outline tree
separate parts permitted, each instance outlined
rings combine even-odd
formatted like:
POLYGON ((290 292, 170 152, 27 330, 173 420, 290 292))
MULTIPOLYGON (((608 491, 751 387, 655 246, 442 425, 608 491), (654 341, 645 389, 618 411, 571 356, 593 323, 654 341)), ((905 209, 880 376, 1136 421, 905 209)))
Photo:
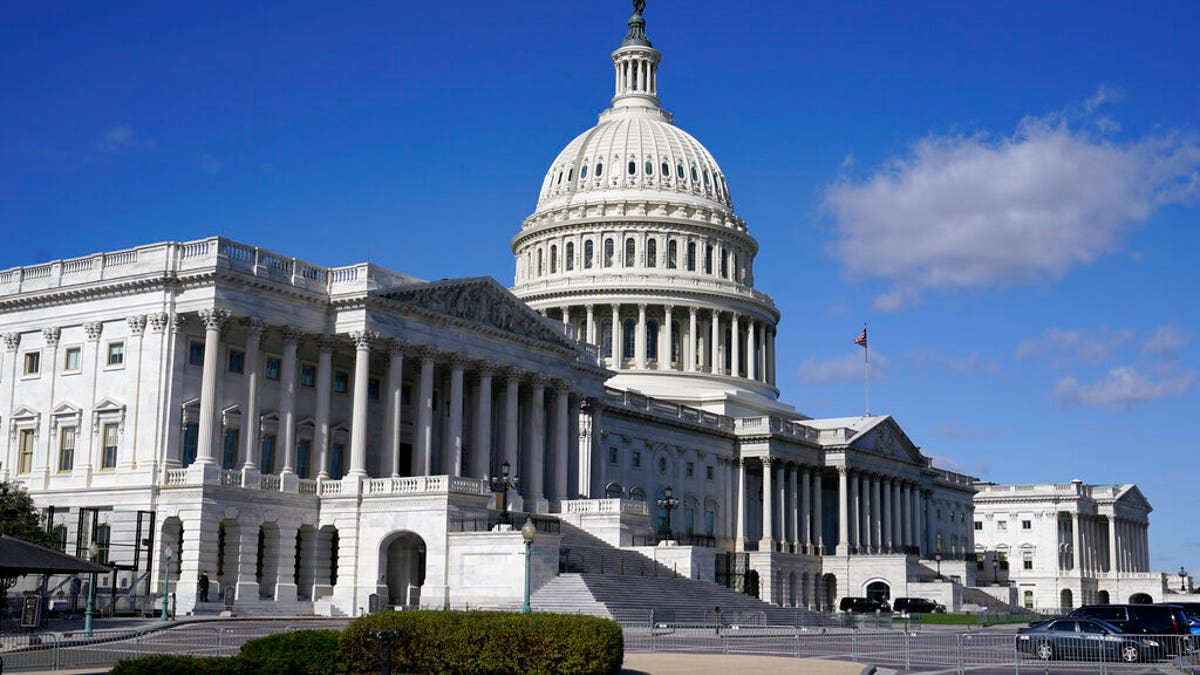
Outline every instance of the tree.
POLYGON ((19 482, 3 481, 0 484, 0 534, 10 536, 43 546, 52 547, 56 545, 53 535, 44 529, 41 516, 30 495, 19 482))

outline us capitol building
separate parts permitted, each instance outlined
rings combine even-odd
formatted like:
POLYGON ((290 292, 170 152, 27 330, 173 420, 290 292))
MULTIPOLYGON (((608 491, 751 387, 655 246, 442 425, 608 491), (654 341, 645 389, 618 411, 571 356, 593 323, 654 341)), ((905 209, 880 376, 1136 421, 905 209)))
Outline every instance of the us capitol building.
POLYGON ((524 578, 522 524, 529 513, 540 531, 531 547, 534 607, 553 608, 550 591, 568 579, 646 575, 636 558, 689 584, 683 598, 711 607, 705 596, 727 587, 777 606, 829 609, 842 596, 926 596, 956 608, 968 601, 977 576, 973 478, 936 467, 888 415, 811 419, 780 400, 776 382, 777 307, 754 283, 757 241, 735 210, 726 176, 703 144, 673 124, 659 97, 659 60, 637 6, 623 42, 612 54, 616 92, 597 124, 570 141, 551 163, 533 211, 512 240, 516 280, 509 290, 486 276, 428 282, 367 263, 331 268, 222 238, 160 243, 0 271, 0 479, 20 481, 30 491, 64 550, 115 565, 99 586, 130 599, 177 591, 178 613, 203 612, 192 590, 203 572, 243 610, 353 615, 381 607, 509 607, 521 602, 524 578))

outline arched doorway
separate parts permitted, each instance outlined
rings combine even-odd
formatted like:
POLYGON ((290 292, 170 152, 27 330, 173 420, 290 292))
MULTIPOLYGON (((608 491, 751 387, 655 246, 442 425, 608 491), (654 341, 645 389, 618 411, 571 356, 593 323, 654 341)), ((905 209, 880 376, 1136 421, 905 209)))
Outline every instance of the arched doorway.
POLYGON ((890 603, 890 586, 884 581, 878 580, 867 584, 865 593, 867 598, 881 602, 890 603))
POLYGON ((788 582, 788 601, 787 605, 793 607, 798 606, 799 601, 798 597, 797 582, 797 575, 794 570, 789 573, 788 582))
POLYGON ((1067 612, 1073 608, 1073 592, 1069 589, 1062 589, 1060 593, 1060 611, 1067 612))
POLYGON ((388 588, 388 604, 395 606, 420 606, 420 590, 425 580, 426 548, 424 540, 417 534, 410 532, 401 532, 386 540, 383 545, 385 574, 388 588))
POLYGON ((1143 593, 1135 593, 1130 596, 1129 601, 1130 604, 1150 604, 1154 602, 1153 598, 1149 594, 1143 593))
POLYGON ((823 587, 818 594, 817 601, 820 609, 827 611, 833 611, 836 606, 835 602, 837 597, 837 580, 835 575, 831 574, 826 574, 823 578, 823 587))
POLYGON ((750 570, 746 572, 745 591, 746 595, 757 598, 759 597, 759 573, 755 570, 750 570))
POLYGON ((1111 601, 1109 592, 1106 590, 1100 590, 1097 594, 1097 604, 1110 604, 1111 601))

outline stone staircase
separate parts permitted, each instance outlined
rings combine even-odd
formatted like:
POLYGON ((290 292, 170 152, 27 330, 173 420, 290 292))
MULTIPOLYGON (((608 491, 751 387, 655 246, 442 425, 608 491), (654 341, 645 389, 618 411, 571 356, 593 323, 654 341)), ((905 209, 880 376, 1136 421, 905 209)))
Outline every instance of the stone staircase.
MULTIPOLYGON (((239 617, 291 617, 310 616, 314 614, 313 602, 309 601, 298 600, 286 601, 280 601, 269 599, 257 599, 236 602, 233 608, 234 614, 239 617)), ((225 609, 223 603, 219 602, 198 603, 190 615, 194 616, 219 616, 225 609)))
POLYGON ((537 611, 586 614, 610 618, 625 624, 650 622, 652 609, 656 614, 656 621, 711 623, 716 620, 715 607, 720 607, 723 623, 765 621, 770 624, 797 625, 812 611, 777 607, 711 582, 674 575, 674 571, 649 559, 637 551, 617 548, 567 523, 562 523, 560 551, 562 560, 568 570, 540 588, 531 597, 531 605, 537 611))
POLYGON ((1029 610, 1005 602, 977 588, 964 586, 962 590, 962 602, 965 608, 972 605, 981 608, 975 611, 982 611, 1002 613, 1025 613, 1029 610))

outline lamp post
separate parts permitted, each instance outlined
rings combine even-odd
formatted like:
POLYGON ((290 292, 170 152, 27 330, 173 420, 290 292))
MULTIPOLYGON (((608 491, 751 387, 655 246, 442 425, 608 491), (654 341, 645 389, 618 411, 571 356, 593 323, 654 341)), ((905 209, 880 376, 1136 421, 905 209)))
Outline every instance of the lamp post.
POLYGON ((994 552, 992 560, 993 576, 994 584, 998 586, 1000 585, 999 581, 998 570, 998 552, 994 552))
POLYGON ((537 534, 537 529, 533 522, 531 517, 527 516, 526 520, 521 529, 521 534, 523 538, 525 547, 525 571, 524 600, 522 613, 527 614, 531 613, 530 598, 531 560, 531 550, 532 544, 537 534))
POLYGON ((1181 584, 1180 593, 1186 593, 1186 585, 1187 579, 1189 575, 1185 568, 1181 565, 1178 575, 1181 580, 1181 584))
POLYGON ((163 562, 165 573, 163 592, 163 598, 161 614, 161 621, 168 621, 168 617, 170 576, 170 569, 172 558, 169 550, 163 554, 163 562))
POLYGON ((657 505, 662 508, 665 514, 665 521, 664 536, 667 541, 671 541, 673 537, 671 527, 671 512, 679 507, 680 500, 672 496, 672 490, 671 486, 666 486, 663 491, 663 497, 657 500, 657 505))
POLYGON ((504 461, 501 466, 502 475, 499 477, 491 477, 492 490, 496 496, 496 506, 500 513, 498 522, 502 524, 509 524, 511 516, 508 511, 507 504, 507 493, 509 489, 517 488, 518 478, 514 475, 510 480, 510 474, 511 466, 508 461, 504 461))
MULTIPOLYGON (((89 573, 89 585, 85 613, 84 634, 87 638, 93 636, 93 629, 92 624, 93 620, 96 577, 96 572, 93 571, 89 573)), ((100 550, 99 546, 94 541, 88 548, 89 561, 94 563, 99 554, 100 550)))
POLYGON ((942 560, 942 555, 940 551, 936 552, 934 558, 937 565, 937 578, 939 581, 943 579, 940 571, 940 564, 942 560))

